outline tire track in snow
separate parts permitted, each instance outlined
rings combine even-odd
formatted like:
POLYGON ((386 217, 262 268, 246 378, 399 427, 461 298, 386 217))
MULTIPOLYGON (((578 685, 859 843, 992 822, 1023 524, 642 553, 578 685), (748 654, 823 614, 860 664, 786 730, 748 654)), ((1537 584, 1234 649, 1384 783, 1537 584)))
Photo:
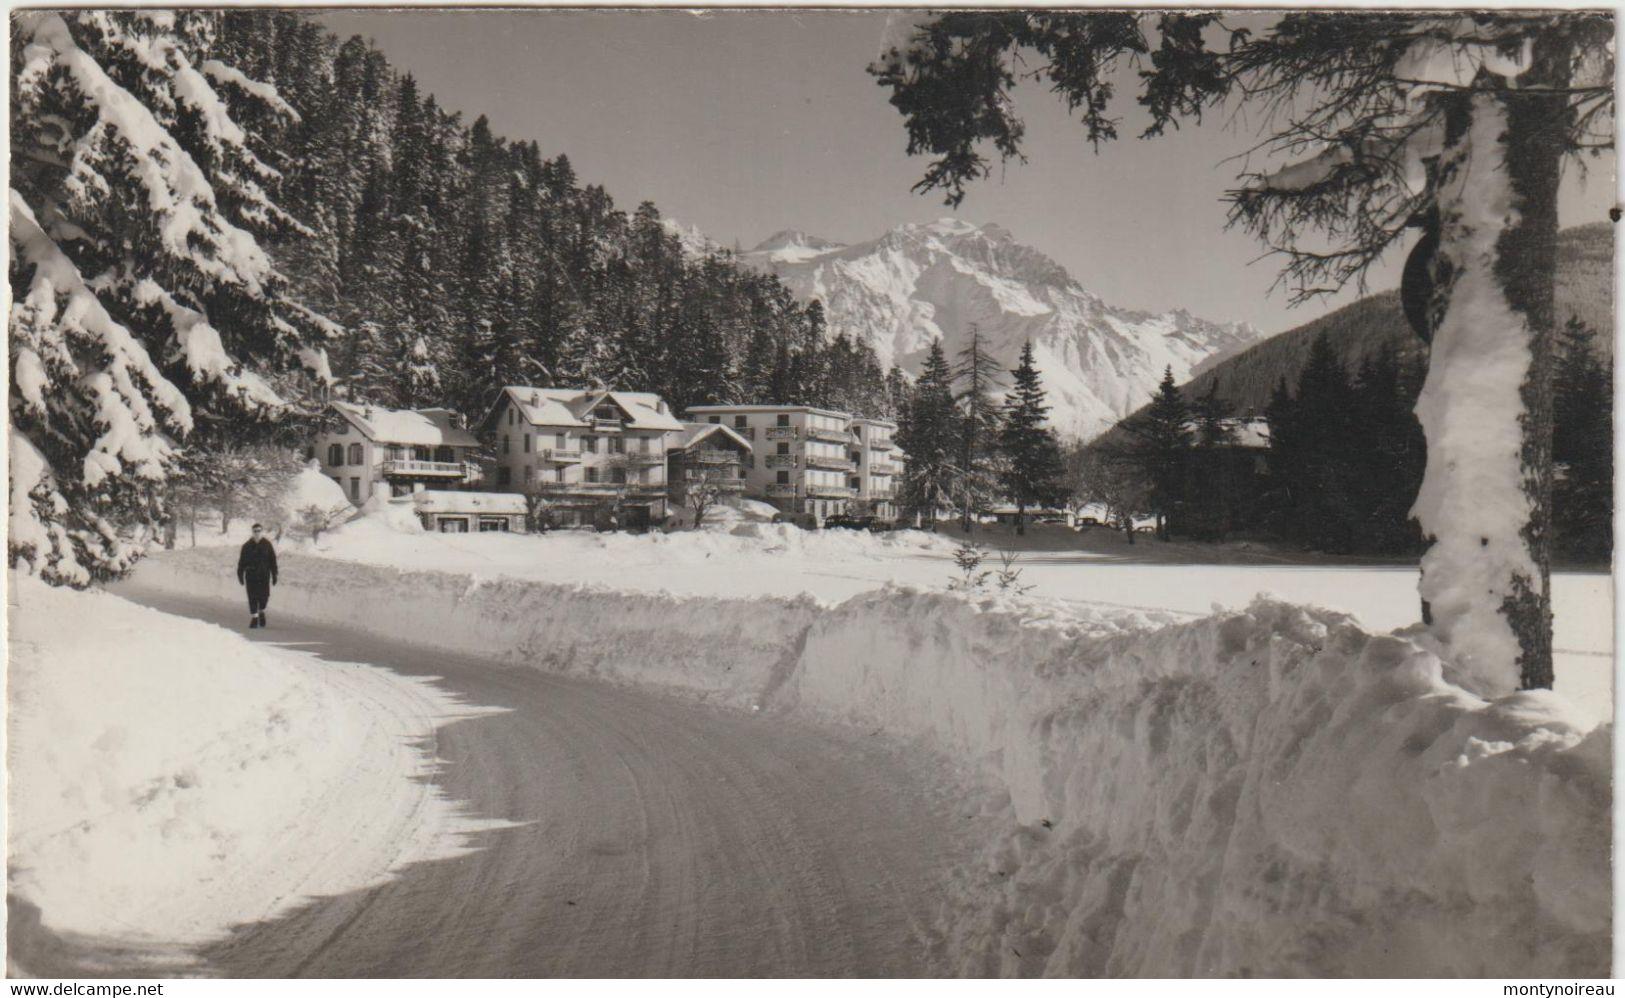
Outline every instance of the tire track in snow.
MULTIPOLYGON (((243 927, 202 954, 214 972, 236 976, 916 976, 942 972, 927 935, 950 870, 968 858, 972 842, 946 814, 952 794, 924 757, 770 714, 752 714, 397 645, 335 628, 303 625, 284 615, 271 631, 250 633, 261 643, 295 638, 323 657, 381 665, 408 675, 440 677, 438 684, 466 701, 510 710, 440 728, 435 751, 446 763, 435 782, 481 815, 522 825, 478 834, 470 855, 415 865, 381 887, 315 902, 286 917, 243 927)), ((236 618, 227 605, 178 599, 127 585, 125 596, 224 623, 236 618)))

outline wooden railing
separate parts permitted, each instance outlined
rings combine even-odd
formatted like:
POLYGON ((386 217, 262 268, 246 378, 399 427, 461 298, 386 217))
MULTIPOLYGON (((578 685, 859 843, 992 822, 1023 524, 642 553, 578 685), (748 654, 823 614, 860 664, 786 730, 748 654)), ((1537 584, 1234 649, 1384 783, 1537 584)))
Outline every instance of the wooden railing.
POLYGON ((462 462, 445 462, 408 459, 386 459, 382 464, 381 472, 386 475, 469 477, 477 477, 481 474, 478 466, 462 462))

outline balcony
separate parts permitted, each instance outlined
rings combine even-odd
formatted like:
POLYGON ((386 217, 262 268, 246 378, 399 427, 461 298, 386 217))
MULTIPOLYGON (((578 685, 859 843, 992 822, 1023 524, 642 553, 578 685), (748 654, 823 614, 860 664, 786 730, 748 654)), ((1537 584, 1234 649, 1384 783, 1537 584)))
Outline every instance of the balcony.
POLYGON ((849 432, 843 429, 834 429, 819 427, 809 427, 806 434, 810 439, 838 443, 845 445, 851 443, 852 438, 849 432))
POLYGON ((381 471, 384 476, 423 477, 437 477, 461 479, 478 479, 481 473, 477 465, 461 462, 446 462, 405 459, 388 459, 382 462, 381 471))
POLYGON ((895 448, 894 442, 888 438, 872 438, 867 441, 867 445, 870 450, 891 450, 895 448))
POLYGON ((896 494, 895 490, 889 489, 872 489, 865 494, 865 498, 873 500, 890 500, 895 498, 896 494))
POLYGON ((665 453, 645 452, 632 452, 624 455, 628 464, 641 467, 662 465, 665 461, 665 453))
POLYGON ((800 435, 799 428, 791 426, 777 426, 765 428, 765 438, 769 440, 789 440, 798 439, 800 435))
POLYGON ((893 463, 885 462, 873 462, 870 466, 870 474, 879 476, 900 474, 901 466, 893 463))
POLYGON ((777 497, 792 498, 797 495, 797 486, 792 483, 772 483, 767 486, 767 495, 771 497, 777 497))
POLYGON ((591 421, 591 427, 594 431, 601 432, 621 432, 624 427, 623 421, 619 419, 611 419, 594 417, 591 421))
POLYGON ((690 489, 703 486, 713 488, 723 492, 742 492, 746 486, 743 479, 715 479, 697 475, 685 477, 682 483, 684 487, 690 489))
POLYGON ((684 459, 686 463, 698 465, 738 465, 740 461, 740 455, 733 451, 721 449, 700 449, 686 454, 684 459))
POLYGON ((782 455, 767 455, 764 459, 764 467, 771 469, 792 469, 797 467, 797 456, 788 454, 782 455))
POLYGON ((854 495, 854 490, 845 486, 810 484, 806 488, 806 495, 811 497, 828 498, 848 498, 854 495))
POLYGON ((602 482, 538 482, 537 491, 545 495, 572 495, 576 494, 607 495, 626 489, 625 483, 602 482))
POLYGON ((816 469, 849 472, 854 471, 854 464, 847 459, 833 456, 808 454, 805 458, 807 466, 816 469))
POLYGON ((636 497, 652 498, 666 496, 667 488, 665 483, 652 484, 648 483, 630 483, 625 486, 628 495, 636 497))
POLYGON ((582 453, 579 449, 557 448, 548 448, 541 451, 542 459, 547 462, 558 463, 575 463, 581 461, 582 453))

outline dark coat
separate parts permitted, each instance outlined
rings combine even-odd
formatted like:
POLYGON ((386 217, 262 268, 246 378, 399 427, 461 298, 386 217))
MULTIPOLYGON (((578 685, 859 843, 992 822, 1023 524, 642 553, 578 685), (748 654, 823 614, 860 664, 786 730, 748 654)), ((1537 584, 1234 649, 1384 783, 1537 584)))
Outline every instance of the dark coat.
POLYGON ((258 541, 251 539, 245 542, 241 549, 237 570, 237 577, 240 584, 250 579, 262 581, 268 578, 274 584, 277 579, 277 564, 275 551, 269 539, 261 537, 258 541))

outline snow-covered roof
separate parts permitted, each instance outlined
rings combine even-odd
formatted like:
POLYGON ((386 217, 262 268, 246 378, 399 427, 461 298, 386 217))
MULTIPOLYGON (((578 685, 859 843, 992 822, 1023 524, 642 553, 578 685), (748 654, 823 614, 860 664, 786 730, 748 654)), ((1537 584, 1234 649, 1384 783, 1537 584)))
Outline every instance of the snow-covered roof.
MULTIPOLYGON (((683 430, 683 424, 663 409, 663 400, 655 393, 594 389, 590 390, 523 386, 505 386, 502 394, 514 404, 524 419, 534 426, 562 427, 586 427, 593 408, 607 398, 626 414, 626 425, 632 429, 659 430, 677 432, 683 430)), ((502 404, 500 397, 486 421, 493 417, 502 404)))
POLYGON ((412 494, 412 500, 418 512, 510 515, 526 513, 526 501, 523 494, 450 491, 438 490, 424 490, 412 494))
POLYGON ((419 410, 394 410, 372 405, 334 401, 332 407, 347 418, 367 438, 377 443, 430 446, 479 447, 479 441, 466 430, 456 425, 453 412, 442 407, 419 410))
POLYGON ((752 414, 805 413, 848 419, 851 414, 835 410, 795 404, 715 404, 691 406, 686 410, 690 415, 699 413, 708 414, 752 414))
POLYGON ((683 435, 672 449, 685 449, 711 435, 719 432, 730 438, 748 451, 753 451, 753 445, 744 437, 725 425, 717 423, 685 422, 683 435))

